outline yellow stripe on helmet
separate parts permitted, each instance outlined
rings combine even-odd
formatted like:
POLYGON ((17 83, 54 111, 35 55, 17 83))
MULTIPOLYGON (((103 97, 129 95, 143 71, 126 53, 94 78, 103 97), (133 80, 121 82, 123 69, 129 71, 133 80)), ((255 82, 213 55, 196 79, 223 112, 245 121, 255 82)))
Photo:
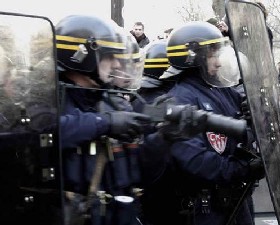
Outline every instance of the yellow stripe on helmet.
POLYGON ((156 62, 168 62, 168 59, 166 58, 152 58, 150 59, 145 59, 145 62, 150 63, 148 62, 153 62, 151 63, 156 62))
MULTIPOLYGON (((185 56, 189 55, 189 52, 187 51, 187 47, 189 44, 190 43, 186 43, 186 45, 182 45, 172 46, 167 47, 167 57, 172 57, 185 56), (182 50, 184 51, 173 52, 169 52, 173 50, 182 50)), ((215 39, 199 42, 199 44, 200 46, 212 44, 218 43, 226 41, 229 41, 229 37, 223 37, 221 38, 215 39)))
MULTIPOLYGON (((69 36, 56 35, 56 39, 60 41, 70 42, 75 43, 84 44, 88 42, 88 39, 82 38, 73 37, 69 36)), ((113 42, 101 40, 96 40, 96 43, 101 46, 104 47, 108 47, 120 49, 125 49, 125 47, 124 43, 113 42)), ((67 47, 64 49, 72 49, 72 47, 67 48, 67 47)))
POLYGON ((140 58, 141 54, 140 56, 140 53, 135 53, 133 54, 127 53, 125 54, 114 54, 114 57, 120 59, 132 59, 130 58, 135 59, 140 58))
POLYGON ((97 44, 102 46, 103 47, 111 47, 121 49, 125 49, 125 47, 124 43, 111 42, 102 40, 96 40, 96 42, 97 44))
POLYGON ((181 52, 167 53, 168 58, 169 57, 178 56, 186 56, 190 54, 186 51, 185 52, 181 52))
POLYGON ((183 50, 181 49, 186 50, 186 45, 178 45, 176 46, 171 46, 167 47, 167 51, 178 50, 183 50))
POLYGON ((144 65, 144 68, 166 68, 170 66, 169 64, 158 64, 154 65, 144 65))
POLYGON ((199 45, 206 45, 218 43, 226 41, 229 41, 229 37, 221 37, 223 38, 214 39, 205 41, 199 42, 199 45))
POLYGON ((75 43, 81 43, 85 44, 87 41, 87 39, 82 38, 72 37, 68 36, 56 35, 56 39, 62 41, 72 42, 75 43))
POLYGON ((75 51, 79 50, 79 46, 78 45, 74 45, 60 44, 56 44, 56 47, 59 49, 74 50, 75 51))
MULTIPOLYGON (((224 37, 216 39, 215 39, 199 42, 198 44, 202 46, 204 45, 215 44, 213 43, 218 43, 226 41, 229 41, 229 37, 224 37)), ((187 43, 184 45, 171 46, 167 47, 167 51, 178 50, 187 50, 187 45, 188 47, 189 43, 187 43)))

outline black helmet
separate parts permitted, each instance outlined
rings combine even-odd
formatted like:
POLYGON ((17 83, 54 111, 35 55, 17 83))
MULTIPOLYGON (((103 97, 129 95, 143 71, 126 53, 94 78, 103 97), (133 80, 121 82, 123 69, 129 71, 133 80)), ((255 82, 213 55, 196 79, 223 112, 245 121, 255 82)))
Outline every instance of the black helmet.
POLYGON ((191 67, 199 67, 199 70, 202 77, 208 84, 219 87, 232 86, 240 79, 232 76, 233 72, 236 75, 237 61, 233 48, 230 45, 229 37, 224 37, 217 27, 205 21, 192 21, 194 22, 189 22, 173 31, 168 39, 167 54, 168 59, 171 66, 179 70, 184 70, 191 67), (207 59, 211 59, 211 64, 209 64, 210 60, 207 59))
POLYGON ((167 40, 165 39, 159 39, 161 40, 154 41, 152 42, 144 48, 145 54, 146 55, 145 62, 141 87, 148 88, 159 87, 162 81, 159 80, 159 78, 166 70, 169 66, 166 49, 167 45, 167 40))
POLYGON ((102 56, 106 54, 114 54, 122 52, 125 48, 123 37, 120 31, 120 27, 112 21, 99 18, 95 16, 73 15, 65 17, 56 26, 57 54, 58 65, 64 70, 76 71, 91 77, 93 79, 98 79, 98 64, 102 56))
POLYGON ((194 63, 197 63, 197 60, 194 60, 206 52, 202 51, 202 50, 212 45, 215 45, 228 40, 228 37, 224 38, 222 34, 218 28, 213 25, 206 22, 197 21, 189 22, 188 23, 173 31, 168 41, 167 54, 169 62, 172 66, 178 69, 183 69, 195 66, 200 66, 194 63))

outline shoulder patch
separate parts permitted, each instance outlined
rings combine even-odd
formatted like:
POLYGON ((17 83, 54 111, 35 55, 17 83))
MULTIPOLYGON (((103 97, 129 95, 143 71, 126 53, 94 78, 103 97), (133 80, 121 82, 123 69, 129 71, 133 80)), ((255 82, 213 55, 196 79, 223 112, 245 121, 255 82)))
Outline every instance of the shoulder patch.
POLYGON ((222 154, 225 150, 227 141, 227 137, 223 134, 216 134, 212 132, 206 132, 207 138, 212 147, 216 150, 215 151, 219 153, 220 154, 222 154))

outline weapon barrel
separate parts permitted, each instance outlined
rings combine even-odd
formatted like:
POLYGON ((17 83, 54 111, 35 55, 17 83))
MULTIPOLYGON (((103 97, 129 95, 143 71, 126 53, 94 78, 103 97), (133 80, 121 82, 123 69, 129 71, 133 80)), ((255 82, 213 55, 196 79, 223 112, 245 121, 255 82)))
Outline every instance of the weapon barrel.
MULTIPOLYGON (((234 137, 235 138, 241 141, 243 141, 246 136, 246 132, 247 124, 246 120, 242 120, 231 118, 233 117, 228 117, 221 115, 211 113, 207 112, 207 122, 206 131, 210 131, 222 133, 228 136, 234 137)), ((196 113, 201 113, 199 109, 196 113)), ((201 112, 204 113, 206 112, 201 112)))

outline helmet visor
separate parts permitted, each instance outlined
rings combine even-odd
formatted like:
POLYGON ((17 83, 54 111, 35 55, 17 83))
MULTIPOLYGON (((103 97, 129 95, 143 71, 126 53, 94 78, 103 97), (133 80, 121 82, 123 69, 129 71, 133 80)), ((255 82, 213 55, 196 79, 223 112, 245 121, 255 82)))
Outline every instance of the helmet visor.
POLYGON ((202 78, 209 84, 214 87, 228 87, 233 86, 238 84, 240 79, 240 73, 239 69, 236 55, 234 50, 231 46, 229 42, 225 41, 227 42, 223 42, 207 45, 205 53, 206 53, 205 58, 206 63, 206 67, 202 74, 202 78))
POLYGON ((120 88, 130 90, 135 90, 139 89, 141 85, 141 81, 144 67, 144 61, 145 57, 144 52, 137 47, 136 51, 134 47, 133 49, 134 42, 133 44, 128 43, 127 45, 127 49, 123 53, 119 54, 114 54, 114 57, 118 59, 121 65, 118 69, 114 71, 114 74, 112 74, 113 80, 113 85, 120 88))
POLYGON ((119 59, 119 58, 115 56, 124 52, 126 48, 124 42, 125 41, 120 38, 120 40, 116 41, 96 40, 95 44, 96 42, 97 47, 92 44, 91 47, 96 53, 96 62, 98 66, 98 71, 99 78, 104 84, 108 84, 110 85, 113 83, 114 77, 116 73, 121 67, 121 63, 119 59))

